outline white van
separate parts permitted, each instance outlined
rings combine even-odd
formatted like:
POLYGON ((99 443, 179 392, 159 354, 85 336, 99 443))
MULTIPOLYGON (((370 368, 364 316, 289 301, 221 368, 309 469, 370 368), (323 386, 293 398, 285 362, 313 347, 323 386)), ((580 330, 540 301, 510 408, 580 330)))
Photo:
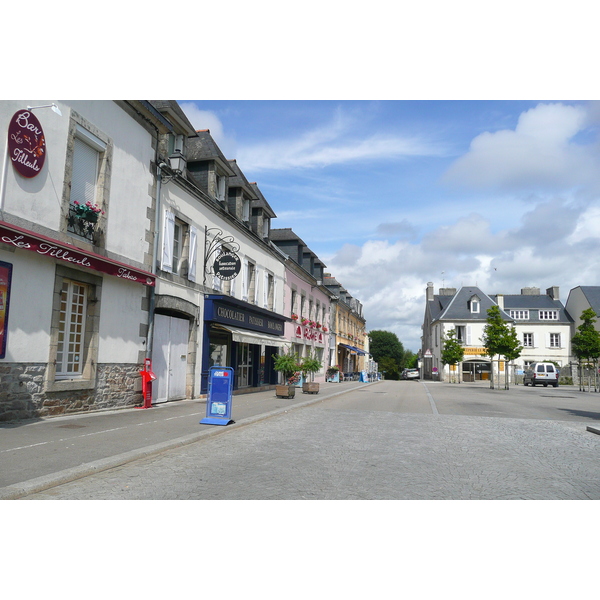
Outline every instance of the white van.
POLYGON ((550 384, 558 388, 559 370, 553 363, 545 362, 540 362, 538 363, 533 363, 524 371, 523 386, 532 385, 533 387, 537 384, 543 384, 544 388, 550 384))

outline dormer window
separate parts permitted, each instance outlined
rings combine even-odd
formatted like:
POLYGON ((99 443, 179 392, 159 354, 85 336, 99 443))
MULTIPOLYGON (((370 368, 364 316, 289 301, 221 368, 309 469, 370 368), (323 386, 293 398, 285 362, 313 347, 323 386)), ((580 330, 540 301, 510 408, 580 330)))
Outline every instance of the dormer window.
POLYGON ((470 308, 470 312, 473 313, 480 313, 480 300, 478 296, 474 295, 470 300, 469 302, 470 308))

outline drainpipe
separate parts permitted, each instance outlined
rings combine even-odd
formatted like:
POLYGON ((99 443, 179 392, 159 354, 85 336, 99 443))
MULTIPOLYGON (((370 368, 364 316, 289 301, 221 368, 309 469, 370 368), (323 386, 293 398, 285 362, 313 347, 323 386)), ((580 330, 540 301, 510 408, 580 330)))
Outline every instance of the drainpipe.
MULTIPOLYGON (((159 232, 159 227, 162 203, 161 202, 162 172, 162 168, 167 166, 163 161, 157 165, 157 180, 155 206, 155 220, 152 259, 152 266, 151 271, 153 275, 156 275, 157 269, 159 232)), ((155 286, 151 287, 150 291, 149 308, 149 318, 146 354, 146 358, 152 358, 152 350, 154 334, 155 301, 156 295, 156 277, 155 279, 155 286)))

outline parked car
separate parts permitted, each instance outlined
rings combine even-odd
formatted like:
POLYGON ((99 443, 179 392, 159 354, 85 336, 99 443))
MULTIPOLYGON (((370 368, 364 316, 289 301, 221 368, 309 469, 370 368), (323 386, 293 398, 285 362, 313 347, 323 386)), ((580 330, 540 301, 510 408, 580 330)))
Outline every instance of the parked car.
POLYGON ((406 380, 413 379, 419 379, 419 370, 417 369, 405 369, 402 373, 402 379, 406 380))
POLYGON ((532 363, 529 368, 524 371, 523 386, 531 385, 533 387, 537 384, 543 384, 544 388, 550 384, 556 387, 558 386, 559 372, 557 368, 553 363, 545 362, 541 362, 537 363, 532 363))

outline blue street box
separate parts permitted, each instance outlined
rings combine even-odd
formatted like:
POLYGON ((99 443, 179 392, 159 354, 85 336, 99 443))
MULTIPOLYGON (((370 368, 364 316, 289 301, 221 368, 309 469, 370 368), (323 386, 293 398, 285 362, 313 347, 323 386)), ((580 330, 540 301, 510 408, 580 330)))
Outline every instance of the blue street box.
POLYGON ((235 422, 231 419, 232 401, 232 396, 234 380, 234 369, 227 367, 214 366, 210 368, 209 373, 208 391, 207 402, 206 417, 200 421, 200 424, 227 425, 235 422))

